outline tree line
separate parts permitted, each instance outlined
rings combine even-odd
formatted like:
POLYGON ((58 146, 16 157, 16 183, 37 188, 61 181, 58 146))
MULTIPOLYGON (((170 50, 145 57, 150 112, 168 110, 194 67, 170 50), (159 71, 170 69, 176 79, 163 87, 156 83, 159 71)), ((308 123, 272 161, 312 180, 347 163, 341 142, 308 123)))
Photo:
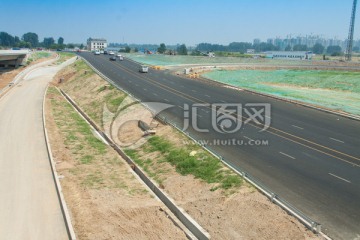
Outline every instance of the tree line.
MULTIPOLYGON (((56 42, 53 37, 45 37, 42 42, 39 41, 39 37, 36 33, 30 32, 23 34, 21 38, 17 36, 13 36, 10 34, 6 32, 0 32, 0 46, 4 47, 8 47, 31 48, 37 48, 42 47, 40 48, 58 49, 71 48, 75 48, 76 44, 66 44, 64 43, 64 39, 63 37, 59 37, 56 42)), ((83 48, 83 46, 81 43, 80 47, 83 48)))

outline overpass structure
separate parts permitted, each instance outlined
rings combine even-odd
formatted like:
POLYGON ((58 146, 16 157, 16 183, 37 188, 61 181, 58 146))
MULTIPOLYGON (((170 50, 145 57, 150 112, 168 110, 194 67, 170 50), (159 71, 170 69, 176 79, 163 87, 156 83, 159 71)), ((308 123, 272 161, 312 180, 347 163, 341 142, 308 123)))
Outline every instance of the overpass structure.
POLYGON ((0 67, 6 67, 4 68, 13 67, 18 67, 18 66, 23 64, 24 58, 25 60, 27 53, 28 55, 28 50, 0 50, 0 67))

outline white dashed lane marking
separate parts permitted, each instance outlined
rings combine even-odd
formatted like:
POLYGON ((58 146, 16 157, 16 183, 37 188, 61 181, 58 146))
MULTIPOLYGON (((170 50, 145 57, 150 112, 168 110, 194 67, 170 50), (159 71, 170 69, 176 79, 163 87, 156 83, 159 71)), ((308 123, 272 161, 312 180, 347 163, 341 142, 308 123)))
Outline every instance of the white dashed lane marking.
POLYGON ((343 178, 331 173, 327 173, 330 175, 336 178, 346 182, 349 183, 350 183, 352 182, 348 180, 344 178, 343 178))
POLYGON ((278 152, 281 154, 292 159, 296 159, 296 158, 285 153, 281 152, 278 152))
POLYGON ((331 140, 342 143, 344 143, 346 142, 333 138, 330 137, 331 140))

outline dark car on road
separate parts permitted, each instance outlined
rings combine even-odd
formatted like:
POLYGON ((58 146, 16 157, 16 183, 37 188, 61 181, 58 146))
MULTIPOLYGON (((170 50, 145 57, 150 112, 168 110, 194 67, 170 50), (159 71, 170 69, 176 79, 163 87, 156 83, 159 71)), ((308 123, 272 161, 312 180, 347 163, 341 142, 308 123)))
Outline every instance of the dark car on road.
POLYGON ((111 61, 116 61, 116 56, 112 56, 108 59, 111 61))

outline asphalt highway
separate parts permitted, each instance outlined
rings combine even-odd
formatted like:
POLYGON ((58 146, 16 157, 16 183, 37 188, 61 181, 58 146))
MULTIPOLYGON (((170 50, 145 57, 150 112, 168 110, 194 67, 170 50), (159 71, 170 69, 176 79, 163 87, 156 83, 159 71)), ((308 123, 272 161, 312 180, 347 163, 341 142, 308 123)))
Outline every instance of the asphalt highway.
MULTIPOLYGON (((336 115, 290 103, 234 89, 207 81, 190 79, 174 75, 170 72, 150 69, 148 73, 139 73, 139 64, 127 59, 123 61, 109 61, 109 56, 83 52, 79 54, 120 87, 126 90, 143 102, 159 102, 175 105, 160 114, 178 125, 183 126, 186 109, 184 105, 203 104, 197 107, 195 113, 190 109, 190 119, 197 119, 197 128, 209 131, 203 132, 195 129, 192 123, 187 130, 190 135, 206 144, 210 148, 222 156, 230 164, 236 168, 240 168, 250 173, 277 194, 317 222, 322 224, 323 232, 336 239, 353 239, 360 236, 360 122, 336 115), (224 104, 241 103, 243 108, 247 108, 247 104, 270 104, 271 112, 262 117, 263 122, 266 118, 271 122, 270 127, 263 132, 264 122, 258 123, 250 119, 245 112, 231 114, 242 121, 241 129, 233 133, 225 134, 215 128, 222 129, 220 125, 213 126, 211 104, 224 104), (262 144, 257 146, 254 140, 259 140, 262 144), (240 140, 233 145, 232 139, 240 140)), ((260 113, 261 107, 255 107, 260 113)))

